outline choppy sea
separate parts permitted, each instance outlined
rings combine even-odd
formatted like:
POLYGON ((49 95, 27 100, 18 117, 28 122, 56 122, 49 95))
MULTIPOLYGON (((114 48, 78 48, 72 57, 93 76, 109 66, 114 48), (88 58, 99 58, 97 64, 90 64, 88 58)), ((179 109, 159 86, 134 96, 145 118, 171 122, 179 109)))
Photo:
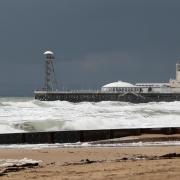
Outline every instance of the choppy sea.
MULTIPOLYGON (((66 130, 80 130, 101 129, 134 128, 157 127, 180 127, 180 102, 158 102, 135 104, 124 102, 117 102, 107 101, 95 103, 93 102, 72 103, 64 101, 54 101, 48 102, 36 100, 32 97, 0 97, 0 133, 30 132, 41 131, 66 130)), ((91 144, 78 142, 74 144, 60 144, 24 145, 0 145, 0 148, 29 148, 62 147, 76 147, 93 146, 91 144)), ((157 142, 153 144, 151 143, 144 144, 140 142, 136 144, 127 144, 126 146, 173 145, 180 145, 180 142, 157 142)), ((104 145, 106 146, 125 146, 123 144, 104 145)))
POLYGON ((159 102, 135 104, 124 102, 115 102, 107 101, 95 103, 94 102, 90 102, 72 103, 64 101, 55 101, 47 102, 36 100, 31 97, 2 97, 0 100, 0 133, 26 132, 41 131, 64 130, 106 129, 128 128, 157 127, 180 127, 180 102, 159 102))

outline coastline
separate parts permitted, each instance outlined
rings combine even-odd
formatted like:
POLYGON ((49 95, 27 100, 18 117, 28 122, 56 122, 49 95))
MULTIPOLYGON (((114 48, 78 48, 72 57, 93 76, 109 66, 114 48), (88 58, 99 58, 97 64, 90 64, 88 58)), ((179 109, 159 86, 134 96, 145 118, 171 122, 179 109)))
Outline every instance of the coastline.
MULTIPOLYGON (((34 149, 30 148, 28 149, 22 148, 4 149, 0 149, 0 155, 1 159, 21 159, 25 158, 40 161, 39 166, 35 167, 26 168, 22 170, 11 172, 3 174, 0 178, 3 180, 19 180, 28 179, 26 180, 35 179, 39 180, 72 179, 136 179, 160 179, 165 178, 177 180, 180 176, 180 146, 174 146, 153 146, 145 147, 141 146, 137 147, 83 147, 46 148, 34 149)), ((145 139, 149 138, 154 139, 160 138, 156 135, 145 135, 139 139, 145 139)), ((170 137, 165 135, 161 135, 164 137, 170 137)))

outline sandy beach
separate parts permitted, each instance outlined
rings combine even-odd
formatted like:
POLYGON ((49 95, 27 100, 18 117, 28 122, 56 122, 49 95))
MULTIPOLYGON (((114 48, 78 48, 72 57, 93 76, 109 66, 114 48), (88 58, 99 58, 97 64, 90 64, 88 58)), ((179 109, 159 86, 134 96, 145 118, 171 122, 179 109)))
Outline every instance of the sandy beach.
POLYGON ((33 149, 22 149, 24 148, 16 149, 0 149, 0 159, 21 159, 26 158, 41 161, 38 166, 32 167, 28 167, 13 171, 9 171, 2 173, 0 178, 2 180, 11 180, 9 179, 18 180, 30 179, 45 180, 70 179, 136 179, 162 179, 166 178, 171 179, 178 180, 180 176, 180 146, 154 146, 150 147, 87 147, 65 148, 55 148, 33 149))

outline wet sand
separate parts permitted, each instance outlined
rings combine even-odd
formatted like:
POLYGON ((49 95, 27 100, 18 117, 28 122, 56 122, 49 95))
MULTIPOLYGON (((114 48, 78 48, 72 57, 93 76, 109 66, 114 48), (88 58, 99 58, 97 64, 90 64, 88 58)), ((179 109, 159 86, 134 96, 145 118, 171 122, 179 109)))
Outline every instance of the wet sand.
POLYGON ((2 180, 22 180, 27 179, 48 180, 71 179, 98 179, 102 180, 107 179, 130 179, 134 180, 145 179, 161 179, 161 180, 166 178, 170 179, 179 180, 180 178, 180 157, 170 157, 166 156, 162 158, 159 158, 163 155, 176 153, 178 156, 180 153, 180 146, 161 146, 159 147, 94 147, 70 148, 38 149, 0 149, 0 159, 20 159, 27 158, 35 160, 42 160, 38 167, 25 168, 25 169, 19 171, 4 173, 0 178, 2 180))

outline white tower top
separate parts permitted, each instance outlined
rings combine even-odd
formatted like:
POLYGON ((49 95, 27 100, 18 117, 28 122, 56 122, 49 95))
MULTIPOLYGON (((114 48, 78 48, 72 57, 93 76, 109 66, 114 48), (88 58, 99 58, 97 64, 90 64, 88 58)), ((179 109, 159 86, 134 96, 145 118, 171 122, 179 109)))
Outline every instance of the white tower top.
POLYGON ((45 50, 44 55, 52 55, 55 54, 51 51, 46 51, 45 50))

